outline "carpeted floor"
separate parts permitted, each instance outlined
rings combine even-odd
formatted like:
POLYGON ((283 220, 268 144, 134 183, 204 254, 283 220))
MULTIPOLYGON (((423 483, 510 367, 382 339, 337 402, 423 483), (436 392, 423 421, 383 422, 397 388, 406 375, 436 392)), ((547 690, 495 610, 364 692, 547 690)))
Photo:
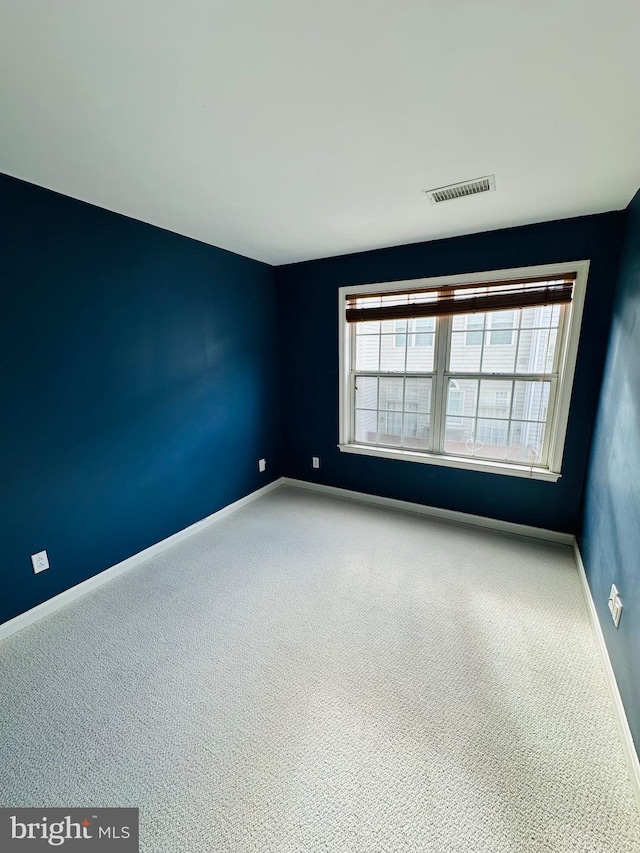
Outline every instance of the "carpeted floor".
POLYGON ((140 806, 142 850, 151 853, 226 851, 233 853, 523 853, 640 853, 640 824, 572 554, 566 547, 282 488, 0 644, 0 806, 140 806))

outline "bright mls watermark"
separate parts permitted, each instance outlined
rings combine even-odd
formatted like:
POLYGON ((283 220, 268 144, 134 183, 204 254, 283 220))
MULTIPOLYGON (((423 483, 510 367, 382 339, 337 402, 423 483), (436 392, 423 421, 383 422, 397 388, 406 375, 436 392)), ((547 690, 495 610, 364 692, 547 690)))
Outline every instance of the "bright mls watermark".
POLYGON ((18 851, 29 852, 56 849, 85 851, 96 850, 117 853, 139 853, 139 814, 136 808, 74 809, 47 808, 43 809, 25 808, 0 808, 0 850, 9 852, 18 851))

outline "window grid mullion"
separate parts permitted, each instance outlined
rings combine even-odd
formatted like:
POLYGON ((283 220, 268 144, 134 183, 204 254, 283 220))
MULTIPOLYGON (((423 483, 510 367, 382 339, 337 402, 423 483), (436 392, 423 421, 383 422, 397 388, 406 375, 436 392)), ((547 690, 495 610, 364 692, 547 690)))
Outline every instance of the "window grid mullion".
POLYGON ((557 378, 557 374, 549 372, 529 373, 516 373, 508 372, 481 373, 457 371, 445 371, 447 377, 455 379, 475 379, 494 380, 537 381, 547 381, 552 378, 557 378))

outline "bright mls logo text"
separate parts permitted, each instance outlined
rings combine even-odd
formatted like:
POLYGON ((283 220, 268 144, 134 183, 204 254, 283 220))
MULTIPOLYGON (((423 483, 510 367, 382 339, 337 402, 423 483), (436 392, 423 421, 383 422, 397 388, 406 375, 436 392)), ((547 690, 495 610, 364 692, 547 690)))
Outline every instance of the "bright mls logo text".
POLYGON ((23 852, 36 853, 62 847, 63 851, 88 853, 97 848, 102 853, 139 853, 139 812, 137 808, 124 807, 112 808, 17 808, 0 808, 0 851, 4 853, 23 852))
MULTIPOLYGON (((12 840, 33 839, 43 839, 53 846, 59 846, 71 839, 81 839, 88 840, 94 837, 90 829, 93 823, 86 818, 81 822, 73 822, 68 814, 63 820, 49 823, 45 815, 40 822, 21 823, 17 820, 16 815, 10 816, 12 840)), ((112 838, 112 827, 98 827, 98 838, 112 838)), ((121 827, 119 837, 127 839, 131 836, 128 827, 121 827)))

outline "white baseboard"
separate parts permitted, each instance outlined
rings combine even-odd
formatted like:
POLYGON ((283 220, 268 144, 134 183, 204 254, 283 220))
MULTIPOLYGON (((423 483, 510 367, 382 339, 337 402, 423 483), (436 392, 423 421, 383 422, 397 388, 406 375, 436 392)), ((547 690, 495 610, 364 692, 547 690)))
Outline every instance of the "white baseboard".
POLYGON ((628 722, 626 714, 606 645, 600 622, 587 579, 584 565, 577 542, 574 541, 573 548, 579 575, 597 643, 605 678, 612 702, 616 721, 622 743, 629 774, 637 804, 640 810, 640 763, 628 722))
POLYGON ((574 535, 466 513, 369 494, 317 483, 284 477, 282 484, 344 498, 411 512, 451 521, 549 541, 572 546, 574 542, 574 535))
POLYGON ((282 477, 232 503, 203 519, 99 573, 0 625, 0 641, 23 628, 134 568, 176 544, 244 507, 258 498, 279 487, 282 483, 282 477))

